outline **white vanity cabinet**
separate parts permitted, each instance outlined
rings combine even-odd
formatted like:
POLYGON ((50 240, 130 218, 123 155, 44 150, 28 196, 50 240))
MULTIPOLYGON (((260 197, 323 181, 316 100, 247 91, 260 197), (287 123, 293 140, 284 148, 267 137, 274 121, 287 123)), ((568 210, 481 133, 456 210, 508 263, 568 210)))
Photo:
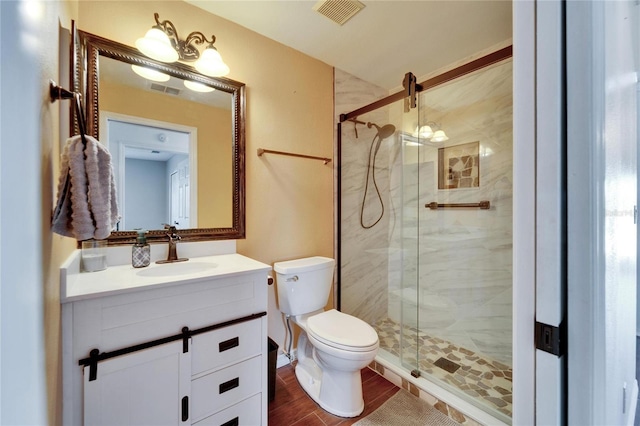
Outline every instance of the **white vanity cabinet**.
POLYGON ((146 270, 147 275, 138 276, 131 266, 115 266, 101 272, 63 275, 62 313, 63 327, 63 423, 71 425, 138 425, 142 424, 165 425, 267 425, 268 358, 267 351, 267 274, 269 266, 238 255, 221 255, 204 259, 215 263, 215 268, 177 277, 163 277, 161 265, 152 265, 157 271, 146 270), (226 268, 219 266, 230 260, 241 261, 242 267, 226 268), (102 286, 107 290, 95 291, 102 286))

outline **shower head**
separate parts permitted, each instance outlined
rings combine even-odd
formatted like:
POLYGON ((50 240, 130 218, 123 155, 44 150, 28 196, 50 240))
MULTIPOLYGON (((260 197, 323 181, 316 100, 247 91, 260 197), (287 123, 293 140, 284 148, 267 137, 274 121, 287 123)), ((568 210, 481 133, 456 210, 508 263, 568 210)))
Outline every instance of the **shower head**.
POLYGON ((394 125, 388 124, 383 126, 382 128, 377 125, 374 123, 368 122, 367 125, 368 128, 374 127, 377 129, 378 135, 380 139, 384 139, 394 134, 396 129, 394 125))

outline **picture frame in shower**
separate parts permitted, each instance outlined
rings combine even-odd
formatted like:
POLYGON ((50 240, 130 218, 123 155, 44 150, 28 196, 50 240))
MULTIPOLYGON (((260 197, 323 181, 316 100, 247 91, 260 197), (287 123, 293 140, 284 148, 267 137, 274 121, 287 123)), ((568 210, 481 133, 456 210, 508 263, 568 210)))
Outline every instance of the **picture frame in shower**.
POLYGON ((479 188, 480 182, 479 141, 440 148, 438 150, 438 190, 449 190, 467 188, 479 188))

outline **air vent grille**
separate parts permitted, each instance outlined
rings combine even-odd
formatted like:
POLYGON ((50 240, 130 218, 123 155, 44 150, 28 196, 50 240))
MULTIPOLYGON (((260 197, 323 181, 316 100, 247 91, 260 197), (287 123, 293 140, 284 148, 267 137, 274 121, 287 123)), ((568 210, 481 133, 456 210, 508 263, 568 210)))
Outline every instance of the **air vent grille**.
POLYGON ((333 21, 341 25, 345 23, 366 6, 364 4, 356 0, 319 0, 313 7, 314 10, 333 21))
POLYGON ((155 90, 160 92, 176 96, 180 94, 181 90, 176 88, 171 87, 155 83, 151 83, 150 88, 152 89, 150 90, 155 90))

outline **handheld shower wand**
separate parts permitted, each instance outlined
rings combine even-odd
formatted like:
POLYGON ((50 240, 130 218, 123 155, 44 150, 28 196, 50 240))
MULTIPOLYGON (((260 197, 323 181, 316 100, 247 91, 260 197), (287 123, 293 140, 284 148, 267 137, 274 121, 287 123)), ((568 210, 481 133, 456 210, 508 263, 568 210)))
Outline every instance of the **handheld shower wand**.
POLYGON ((394 134, 396 129, 393 125, 389 124, 385 125, 381 128, 376 124, 368 121, 367 126, 368 128, 375 127, 377 130, 377 135, 381 140, 386 138, 394 134))
POLYGON ((380 147, 382 140, 387 138, 395 133, 395 126, 388 124, 383 126, 382 128, 371 122, 367 122, 366 124, 368 128, 375 127, 377 132, 371 143, 369 154, 369 159, 367 169, 367 173, 363 198, 361 207, 360 218, 360 223, 363 229, 369 229, 376 225, 382 218, 384 214, 384 203, 377 184, 375 176, 375 165, 376 157, 380 147), (364 209, 368 190, 370 170, 373 182, 381 208, 381 212, 379 217, 370 225, 364 225, 364 209), (378 139, 376 144, 376 138, 378 139))

